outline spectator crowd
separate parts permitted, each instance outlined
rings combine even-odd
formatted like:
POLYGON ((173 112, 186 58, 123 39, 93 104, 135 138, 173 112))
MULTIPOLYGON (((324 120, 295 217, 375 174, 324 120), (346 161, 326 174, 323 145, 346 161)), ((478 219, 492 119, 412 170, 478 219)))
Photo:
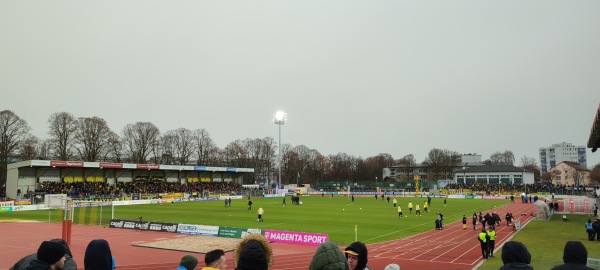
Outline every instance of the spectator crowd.
MULTIPOLYGON (((309 270, 372 270, 368 265, 368 247, 362 242, 353 242, 342 251, 336 244, 330 242, 324 242, 317 247, 309 264, 309 270)), ((78 266, 66 242, 61 239, 55 239, 48 241, 43 241, 35 253, 26 256, 16 262, 9 270, 76 270, 78 266)), ((270 243, 262 234, 248 234, 238 243, 233 256, 233 270, 267 270, 273 267, 273 250, 270 243)), ((117 268, 117 260, 112 254, 109 243, 103 239, 94 239, 87 246, 83 260, 84 270, 113 270, 117 268)), ((503 244, 501 257, 503 264, 500 270, 521 269, 534 269, 531 265, 532 256, 527 248, 522 242, 510 241, 503 244)), ((563 264, 554 266, 551 270, 574 269, 594 269, 587 266, 588 251, 580 241, 569 241, 565 244, 563 256, 563 264)), ((226 270, 228 265, 224 249, 215 249, 205 253, 203 270, 226 270)), ((181 258, 176 270, 194 270, 198 267, 199 261, 195 255, 187 254, 181 258)), ((401 270, 400 265, 393 263, 386 266, 383 270, 401 270)))
POLYGON ((184 184, 176 182, 154 181, 145 181, 117 182, 116 186, 107 183, 93 182, 73 182, 69 183, 46 181, 39 184, 37 190, 26 193, 23 197, 27 199, 37 195, 52 194, 66 194, 71 197, 76 198, 119 198, 123 196, 130 196, 134 193, 146 194, 175 193, 185 193, 196 194, 215 193, 240 194, 242 190, 242 185, 232 182, 196 182, 184 184))

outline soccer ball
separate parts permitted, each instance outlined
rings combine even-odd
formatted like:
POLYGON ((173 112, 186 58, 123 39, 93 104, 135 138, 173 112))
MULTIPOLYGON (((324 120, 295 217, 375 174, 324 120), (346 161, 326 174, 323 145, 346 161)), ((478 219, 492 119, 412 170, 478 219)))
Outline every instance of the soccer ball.
POLYGON ((407 215, 404 216, 407 217, 407 215))
POLYGON ((302 203, 304 202, 299 202, 300 205, 304 204, 302 203))
POLYGON ((259 219, 256 220, 259 221, 259 219))

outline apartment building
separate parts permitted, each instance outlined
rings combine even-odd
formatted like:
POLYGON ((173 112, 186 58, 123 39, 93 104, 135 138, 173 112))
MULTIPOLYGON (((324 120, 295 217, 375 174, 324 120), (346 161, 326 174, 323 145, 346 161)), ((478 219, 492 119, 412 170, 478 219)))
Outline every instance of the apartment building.
POLYGON ((553 144, 549 147, 543 148, 539 148, 540 162, 540 167, 542 173, 548 172, 552 168, 564 161, 579 163, 579 165, 585 168, 587 167, 586 146, 575 146, 570 143, 562 142, 564 143, 553 144))

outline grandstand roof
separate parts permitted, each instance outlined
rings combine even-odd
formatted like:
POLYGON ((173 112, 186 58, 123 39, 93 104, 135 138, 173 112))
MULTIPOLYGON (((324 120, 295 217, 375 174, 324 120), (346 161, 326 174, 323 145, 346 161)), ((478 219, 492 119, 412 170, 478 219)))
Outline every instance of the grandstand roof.
POLYGON ((23 167, 52 167, 75 168, 89 168, 112 169, 125 169, 148 170, 158 170, 181 171, 197 171, 220 172, 254 172, 254 168, 244 168, 222 167, 193 166, 173 165, 149 164, 114 163, 100 162, 69 161, 43 160, 28 160, 25 161, 9 164, 8 169, 23 167))
POLYGON ((592 148, 592 152, 593 152, 597 151, 595 150, 600 147, 600 104, 599 106, 596 115, 593 121, 589 139, 587 147, 592 148))
POLYGON ((481 166, 476 166, 467 168, 463 170, 459 170, 455 172, 457 173, 462 173, 493 172, 522 172, 527 171, 521 168, 510 165, 485 165, 481 166))

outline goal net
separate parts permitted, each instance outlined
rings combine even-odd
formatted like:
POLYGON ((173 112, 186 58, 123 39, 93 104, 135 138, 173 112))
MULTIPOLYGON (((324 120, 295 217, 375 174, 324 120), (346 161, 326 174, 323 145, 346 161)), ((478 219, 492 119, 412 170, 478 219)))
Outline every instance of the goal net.
POLYGON ((78 224, 98 225, 102 226, 110 223, 110 220, 114 213, 112 201, 73 201, 74 212, 73 219, 78 224))
POLYGON ((55 209, 65 209, 68 198, 66 194, 46 194, 44 197, 44 206, 48 208, 55 209))
POLYGON ((44 206, 49 209, 49 223, 51 219, 51 214, 53 209, 59 209, 58 217, 62 219, 62 239, 66 241, 67 245, 71 243, 71 232, 73 216, 73 211, 74 207, 72 199, 65 194, 46 194, 44 197, 44 206))

